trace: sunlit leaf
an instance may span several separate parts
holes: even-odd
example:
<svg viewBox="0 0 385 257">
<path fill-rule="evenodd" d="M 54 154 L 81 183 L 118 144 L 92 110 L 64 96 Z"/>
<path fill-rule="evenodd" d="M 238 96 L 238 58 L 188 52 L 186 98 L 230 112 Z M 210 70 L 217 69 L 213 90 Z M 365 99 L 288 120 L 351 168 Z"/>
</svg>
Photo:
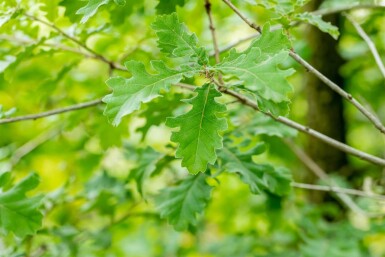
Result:
<svg viewBox="0 0 385 257">
<path fill-rule="evenodd" d="M 227 129 L 227 121 L 223 118 L 218 118 L 218 114 L 226 111 L 225 105 L 219 103 L 214 99 L 222 95 L 218 92 L 213 85 L 207 84 L 196 89 L 197 95 L 193 98 L 185 101 L 192 105 L 192 109 L 187 113 L 177 117 L 167 119 L 166 125 L 172 128 L 180 127 L 179 131 L 173 133 L 170 140 L 179 144 L 176 153 L 176 158 L 182 158 L 182 166 L 187 168 L 191 174 L 195 174 L 199 172 L 204 172 L 207 168 L 207 164 L 214 164 L 216 160 L 216 149 L 222 148 L 222 138 L 219 133 Z"/>
</svg>

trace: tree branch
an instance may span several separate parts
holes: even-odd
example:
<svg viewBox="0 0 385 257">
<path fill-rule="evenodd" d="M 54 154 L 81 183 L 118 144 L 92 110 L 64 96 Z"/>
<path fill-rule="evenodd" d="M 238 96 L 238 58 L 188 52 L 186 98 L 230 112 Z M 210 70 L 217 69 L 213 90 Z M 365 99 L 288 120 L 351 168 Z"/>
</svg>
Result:
<svg viewBox="0 0 385 257">
<path fill-rule="evenodd" d="M 41 145 L 55 137 L 59 134 L 61 130 L 59 129 L 55 129 L 41 134 L 24 144 L 20 147 L 14 151 L 10 159 L 10 162 L 11 166 L 15 166 L 23 157 L 27 155 L 35 149 Z"/>
<path fill-rule="evenodd" d="M 209 21 L 209 30 L 210 28 L 213 44 L 215 61 L 217 64 L 220 63 L 220 55 L 215 28 L 213 21 L 211 10 L 211 4 L 209 0 L 205 0 L 205 8 Z M 218 73 L 218 78 L 220 85 L 223 85 L 224 83 L 221 73 Z"/>
<path fill-rule="evenodd" d="M 280 116 L 276 117 L 269 112 L 265 112 L 261 111 L 256 103 L 252 101 L 248 98 L 234 91 L 225 88 L 220 91 L 226 94 L 230 95 L 238 99 L 242 103 L 265 115 L 270 117 L 278 122 L 279 122 L 297 130 L 320 140 L 327 144 L 328 144 L 344 152 L 352 155 L 364 160 L 380 166 L 385 167 L 385 159 L 380 158 L 369 154 L 354 148 L 350 146 L 340 142 L 321 133 L 308 127 L 302 125 L 285 117 Z"/>
<path fill-rule="evenodd" d="M 381 133 L 385 134 L 385 128 L 379 119 L 368 110 L 362 105 L 350 94 L 345 91 L 333 82 L 312 66 L 308 63 L 292 50 L 290 50 L 289 55 L 296 61 L 316 76 L 334 91 L 348 101 L 360 111 Z M 255 29 L 255 24 L 253 23 L 246 17 L 228 0 L 223 0 L 239 17 L 247 23 L 250 27 Z M 261 31 L 256 29 L 259 33 Z"/>
<path fill-rule="evenodd" d="M 360 25 L 349 15 L 346 13 L 344 13 L 344 15 L 351 23 L 355 28 L 358 33 L 364 40 L 368 46 L 375 60 L 378 67 L 384 78 L 385 78 L 385 68 L 384 63 L 383 63 L 376 47 L 372 40 L 370 38 Z"/>
<path fill-rule="evenodd" d="M 327 173 L 320 168 L 302 149 L 295 145 L 292 141 L 288 140 L 284 140 L 284 141 L 294 153 L 297 157 L 305 166 L 322 180 L 327 183 L 330 192 L 334 190 L 337 186 L 335 182 L 327 175 Z M 340 192 L 336 192 L 336 194 L 341 201 L 350 209 L 355 212 L 362 214 L 368 217 L 380 217 L 385 215 L 385 214 L 381 213 L 370 213 L 362 209 L 345 193 Z M 354 192 L 349 190 L 350 193 Z"/>
<path fill-rule="evenodd" d="M 87 51 L 92 54 L 95 59 L 98 59 L 109 65 L 111 69 L 126 71 L 126 69 L 121 65 L 109 60 L 102 55 L 96 52 L 90 48 L 84 43 L 73 37 L 69 35 L 55 25 L 31 15 L 24 13 L 24 16 L 34 21 L 36 21 L 45 25 L 49 27 L 57 32 L 66 38 L 75 43 Z"/>
<path fill-rule="evenodd" d="M 102 103 L 101 99 L 91 101 L 82 103 L 69 106 L 62 108 L 55 109 L 53 110 L 40 113 L 27 115 L 23 116 L 19 116 L 11 118 L 4 119 L 0 119 L 0 124 L 4 124 L 11 123 L 28 120 L 34 120 L 46 117 L 63 113 L 68 112 L 79 110 L 92 107 L 98 105 Z"/>
<path fill-rule="evenodd" d="M 380 166 L 385 167 L 385 159 L 380 158 L 361 151 L 352 147 L 342 143 L 323 134 L 317 131 L 302 125 L 285 117 L 280 116 L 278 117 L 273 116 L 270 112 L 265 112 L 261 111 L 256 103 L 252 101 L 247 97 L 227 88 L 221 87 L 221 92 L 232 96 L 238 100 L 241 103 L 252 108 L 257 111 L 285 125 L 316 138 L 340 150 L 366 161 Z M 0 125 L 3 124 L 17 122 L 27 120 L 33 120 L 66 112 L 74 111 L 92 107 L 102 103 L 101 99 L 95 100 L 70 106 L 36 114 L 21 116 L 0 120 Z M 188 84 L 182 83 L 178 83 L 174 85 L 188 90 L 193 91 L 196 87 Z"/>
<path fill-rule="evenodd" d="M 331 8 L 320 9 L 316 11 L 315 11 L 311 13 L 315 15 L 319 15 L 323 16 L 337 13 L 351 11 L 361 9 L 385 9 L 385 5 L 380 4 L 382 5 L 363 4 L 359 4 L 351 6 L 346 6 Z"/>
<path fill-rule="evenodd" d="M 300 183 L 296 182 L 292 182 L 291 185 L 292 186 L 296 188 L 312 190 L 339 193 L 346 194 L 374 199 L 374 200 L 385 201 L 385 196 L 383 195 L 374 194 L 359 190 L 346 188 L 336 187 L 338 186 L 331 186 L 319 185 Z"/>
</svg>

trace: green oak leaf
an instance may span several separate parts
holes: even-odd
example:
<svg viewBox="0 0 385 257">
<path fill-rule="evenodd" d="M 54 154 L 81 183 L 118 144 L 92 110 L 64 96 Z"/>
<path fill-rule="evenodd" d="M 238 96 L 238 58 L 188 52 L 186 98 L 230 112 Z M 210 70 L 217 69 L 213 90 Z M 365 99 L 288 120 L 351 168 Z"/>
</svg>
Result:
<svg viewBox="0 0 385 257">
<path fill-rule="evenodd" d="M 81 18 L 82 17 L 76 14 L 76 13 L 83 5 L 81 1 L 67 0 L 62 0 L 59 4 L 59 5 L 64 7 L 65 9 L 64 15 L 69 18 L 70 21 L 74 23 L 79 21 Z"/>
<path fill-rule="evenodd" d="M 197 58 L 200 64 L 208 64 L 208 57 L 206 52 L 204 48 L 198 46 L 198 40 L 195 34 L 189 32 L 185 25 L 179 21 L 177 14 L 174 13 L 170 15 L 166 15 L 158 16 L 152 26 L 158 37 L 158 47 L 162 52 L 166 53 L 171 57 L 190 57 Z"/>
<path fill-rule="evenodd" d="M 268 23 L 263 26 L 262 30 L 262 34 L 257 38 L 253 40 L 247 50 L 241 54 L 247 54 L 252 48 L 257 47 L 260 49 L 262 54 L 266 56 L 272 56 L 277 54 L 285 50 L 289 50 L 291 47 L 291 43 L 289 39 L 285 33 L 283 29 L 279 29 L 270 31 L 271 27 L 269 23 Z"/>
<path fill-rule="evenodd" d="M 283 51 L 273 56 L 269 56 L 262 53 L 260 48 L 256 47 L 253 47 L 246 50 L 246 54 L 240 54 L 231 51 L 228 59 L 226 59 L 221 63 L 215 66 L 213 69 L 221 72 L 226 75 L 230 75 L 238 77 L 244 84 L 244 87 L 250 90 L 254 93 L 256 93 L 263 98 L 277 103 L 288 100 L 287 94 L 292 91 L 292 89 L 286 78 L 293 73 L 292 69 L 283 70 L 278 67 L 288 56 L 287 52 Z"/>
<path fill-rule="evenodd" d="M 129 198 L 129 193 L 126 187 L 124 182 L 114 177 L 109 175 L 106 171 L 104 171 L 93 177 L 86 183 L 85 188 L 85 195 L 87 196 L 87 200 L 82 207 L 82 210 L 85 211 L 96 210 L 105 215 L 112 215 L 115 211 L 118 204 L 128 200 L 126 199 Z"/>
<path fill-rule="evenodd" d="M 82 20 L 81 18 L 81 23 L 84 23 L 88 21 L 88 19 L 95 15 L 99 7 L 100 7 L 109 3 L 109 0 L 89 0 L 88 3 L 77 11 L 76 14 L 83 15 Z"/>
<path fill-rule="evenodd" d="M 197 95 L 193 98 L 185 101 L 192 105 L 192 109 L 187 113 L 173 118 L 167 118 L 166 125 L 172 128 L 180 127 L 179 131 L 172 133 L 171 141 L 179 144 L 176 153 L 176 158 L 182 158 L 182 166 L 187 168 L 191 174 L 195 174 L 199 172 L 204 172 L 207 168 L 207 163 L 214 164 L 217 158 L 215 150 L 223 147 L 222 138 L 218 133 L 227 129 L 227 123 L 225 118 L 218 118 L 217 114 L 221 113 L 226 111 L 226 106 L 215 101 L 215 97 L 220 97 L 221 93 L 217 91 L 213 85 L 209 84 L 196 89 Z"/>
<path fill-rule="evenodd" d="M 338 39 L 339 35 L 339 31 L 338 27 L 335 26 L 330 23 L 323 20 L 321 15 L 315 15 L 308 12 L 297 14 L 294 17 L 295 20 L 306 22 L 317 27 L 322 31 L 331 35 L 334 39 Z"/>
<path fill-rule="evenodd" d="M 250 191 L 255 194 L 259 194 L 263 191 L 268 191 L 274 194 L 283 195 L 289 192 L 291 188 L 290 184 L 291 180 L 291 176 L 290 171 L 282 167 L 275 167 L 269 164 L 257 164 L 252 160 L 252 156 L 261 154 L 265 149 L 264 143 L 258 144 L 250 150 L 243 152 L 235 147 L 230 147 L 226 146 L 220 151 L 219 155 L 221 159 L 223 169 L 231 173 L 235 173 L 239 174 L 242 181 L 249 185 Z"/>
<path fill-rule="evenodd" d="M 272 10 L 272 11 L 280 16 L 286 16 L 294 12 L 297 8 L 301 7 L 311 0 L 262 0 L 258 1 L 254 0 L 248 0 L 246 1 L 252 4 L 257 4 L 262 6 L 267 9 Z"/>
<path fill-rule="evenodd" d="M 157 6 L 156 5 L 157 14 L 169 14 L 176 11 L 176 6 L 178 5 L 182 7 L 185 3 L 185 0 L 159 0 L 159 2 Z"/>
<path fill-rule="evenodd" d="M 140 108 L 141 103 L 146 103 L 159 96 L 160 90 L 168 90 L 169 86 L 172 84 L 178 83 L 184 76 L 191 76 L 191 72 L 199 72 L 200 69 L 194 70 L 190 67 L 185 66 L 180 70 L 174 70 L 170 69 L 161 61 L 152 61 L 151 64 L 154 69 L 160 73 L 155 75 L 147 73 L 145 67 L 142 63 L 135 61 L 129 61 L 124 64 L 127 69 L 132 75 L 132 77 L 128 79 L 121 77 L 114 77 L 107 80 L 107 85 L 113 90 L 112 94 L 106 96 L 102 99 L 107 104 L 104 113 L 109 119 L 111 123 L 115 126 L 119 125 L 123 117 Z"/>
<path fill-rule="evenodd" d="M 35 233 L 41 227 L 43 215 L 39 210 L 41 204 L 42 196 L 27 197 L 25 193 L 37 187 L 39 183 L 39 178 L 37 174 L 33 173 L 26 177 L 7 191 L 0 193 L 0 228 L 7 233 L 12 232 L 19 237 L 24 237 Z"/>
<path fill-rule="evenodd" d="M 126 0 L 114 0 L 114 1 L 117 5 L 124 6 L 126 4 Z"/>
<path fill-rule="evenodd" d="M 135 150 L 137 155 L 138 155 L 137 166 L 133 169 L 130 172 L 128 179 L 132 179 L 136 181 L 137 183 L 137 187 L 139 192 L 143 197 L 143 186 L 146 179 L 150 177 L 152 173 L 156 170 L 156 165 L 158 162 L 163 156 L 164 155 L 158 152 L 157 152 L 150 147 L 146 147 L 148 148 L 141 149 L 137 149 Z"/>
<path fill-rule="evenodd" d="M 204 210 L 209 200 L 212 187 L 207 184 L 205 174 L 194 175 L 196 176 L 191 175 L 182 181 L 179 185 L 163 189 L 159 195 L 155 198 L 156 206 L 160 213 L 161 218 L 167 218 L 170 224 L 172 224 L 176 230 L 185 230 L 190 225 L 196 226 L 197 220 L 197 214 L 201 214 Z"/>
</svg>

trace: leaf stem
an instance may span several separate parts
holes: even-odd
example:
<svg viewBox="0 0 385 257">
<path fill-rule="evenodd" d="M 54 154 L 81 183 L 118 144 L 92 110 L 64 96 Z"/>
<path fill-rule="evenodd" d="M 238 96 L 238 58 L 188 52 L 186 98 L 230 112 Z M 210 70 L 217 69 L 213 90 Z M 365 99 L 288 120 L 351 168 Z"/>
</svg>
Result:
<svg viewBox="0 0 385 257">
<path fill-rule="evenodd" d="M 216 31 L 215 33 L 215 28 L 212 16 L 211 7 L 211 3 L 209 0 L 205 0 L 205 8 L 209 21 L 209 28 L 211 32 L 212 40 L 213 41 L 214 53 L 215 61 L 217 64 L 220 63 L 220 53 L 217 40 Z M 220 85 L 223 85 L 224 83 L 221 73 L 218 73 L 218 78 Z"/>
</svg>

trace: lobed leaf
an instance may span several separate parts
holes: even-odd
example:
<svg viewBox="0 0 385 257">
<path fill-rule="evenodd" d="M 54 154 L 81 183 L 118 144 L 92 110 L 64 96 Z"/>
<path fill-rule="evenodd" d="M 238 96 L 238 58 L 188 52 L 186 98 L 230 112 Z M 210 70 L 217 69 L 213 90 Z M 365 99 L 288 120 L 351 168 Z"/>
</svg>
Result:
<svg viewBox="0 0 385 257">
<path fill-rule="evenodd" d="M 167 188 L 161 191 L 161 192 L 155 199 L 156 204 L 162 218 L 167 218 L 170 224 L 172 224 L 176 230 L 185 230 L 190 225 L 196 226 L 197 220 L 196 215 L 203 212 L 209 200 L 212 187 L 207 184 L 206 180 L 206 175 L 202 174 L 194 176 L 190 175 L 177 186 Z"/>
<path fill-rule="evenodd" d="M 198 40 L 195 34 L 189 32 L 185 25 L 179 21 L 177 14 L 174 13 L 170 15 L 166 15 L 158 16 L 152 26 L 155 31 L 158 38 L 158 47 L 162 52 L 166 53 L 171 57 L 192 57 L 198 60 L 202 64 L 208 64 L 208 57 L 206 52 L 204 48 L 198 46 Z"/>
<path fill-rule="evenodd" d="M 121 77 L 113 77 L 106 81 L 107 85 L 113 90 L 112 94 L 106 96 L 102 99 L 107 105 L 104 112 L 114 126 L 119 125 L 123 117 L 140 108 L 141 103 L 146 103 L 159 96 L 160 90 L 167 90 L 171 84 L 178 83 L 184 76 L 191 76 L 191 73 L 198 72 L 200 69 L 194 70 L 190 67 L 184 66 L 182 70 L 171 70 L 161 61 L 152 61 L 151 64 L 154 69 L 160 73 L 155 75 L 147 73 L 146 69 L 142 63 L 135 61 L 130 61 L 125 63 L 126 68 L 132 75 L 132 77 L 128 79 Z"/>
<path fill-rule="evenodd" d="M 146 179 L 150 177 L 152 173 L 156 170 L 156 165 L 157 163 L 164 155 L 158 152 L 157 152 L 150 147 L 147 147 L 143 149 L 136 149 L 136 153 L 138 156 L 138 163 L 136 167 L 130 171 L 129 178 L 127 179 L 134 179 L 137 183 L 137 187 L 139 192 L 143 197 L 143 186 Z"/>
<path fill-rule="evenodd" d="M 288 56 L 288 53 L 283 51 L 273 56 L 262 53 L 260 49 L 261 48 L 253 47 L 248 49 L 240 55 L 234 52 L 231 52 L 229 58 L 225 59 L 223 63 L 222 63 L 213 68 L 227 75 L 233 75 L 240 79 L 244 83 L 244 87 L 259 95 L 262 98 L 278 103 L 289 100 L 287 94 L 292 91 L 292 89 L 286 78 L 293 73 L 292 69 L 283 70 L 278 67 Z"/>
<path fill-rule="evenodd" d="M 95 15 L 99 7 L 100 7 L 109 3 L 109 0 L 89 0 L 88 3 L 77 11 L 76 14 L 83 15 L 82 20 L 81 18 L 81 23 L 84 23 L 88 21 L 88 19 Z"/>
<path fill-rule="evenodd" d="M 176 158 L 182 158 L 182 166 L 187 168 L 191 174 L 195 174 L 199 172 L 204 172 L 207 168 L 207 163 L 214 164 L 217 158 L 215 150 L 223 147 L 222 138 L 218 133 L 227 129 L 227 124 L 226 119 L 217 117 L 217 114 L 227 111 L 225 105 L 216 102 L 215 98 L 220 97 L 221 93 L 217 91 L 213 85 L 207 84 L 196 89 L 197 95 L 193 98 L 185 101 L 192 105 L 192 109 L 187 113 L 177 117 L 167 119 L 166 125 L 172 128 L 180 127 L 179 131 L 172 133 L 171 141 L 179 144 L 176 153 Z"/>
<path fill-rule="evenodd" d="M 238 148 L 225 146 L 220 152 L 219 156 L 221 157 L 222 164 L 223 169 L 231 173 L 238 173 L 241 179 L 244 183 L 248 184 L 252 193 L 257 194 L 261 193 L 263 191 L 267 191 L 279 195 L 283 195 L 289 192 L 291 188 L 290 186 L 291 178 L 290 171 L 282 167 L 277 168 L 268 164 L 257 164 L 252 160 L 252 156 L 261 154 L 264 150 L 264 144 L 260 143 L 250 150 L 242 153 Z"/>
<path fill-rule="evenodd" d="M 156 5 L 157 14 L 169 14 L 176 11 L 176 6 L 178 5 L 182 7 L 185 3 L 185 0 L 159 0 L 159 2 L 157 6 Z"/>
<path fill-rule="evenodd" d="M 338 27 L 335 26 L 330 23 L 323 20 L 321 15 L 316 15 L 307 12 L 299 14 L 298 14 L 293 17 L 297 20 L 306 22 L 317 27 L 322 31 L 329 34 L 335 39 L 337 40 L 339 36 L 339 31 Z"/>
<path fill-rule="evenodd" d="M 33 173 L 26 177 L 7 191 L 0 193 L 0 228 L 7 233 L 12 232 L 19 237 L 24 237 L 27 235 L 35 234 L 37 230 L 41 227 L 43 215 L 39 210 L 41 204 L 42 196 L 27 197 L 25 194 L 29 191 L 37 187 L 39 183 L 39 178 L 37 174 Z"/>
</svg>

